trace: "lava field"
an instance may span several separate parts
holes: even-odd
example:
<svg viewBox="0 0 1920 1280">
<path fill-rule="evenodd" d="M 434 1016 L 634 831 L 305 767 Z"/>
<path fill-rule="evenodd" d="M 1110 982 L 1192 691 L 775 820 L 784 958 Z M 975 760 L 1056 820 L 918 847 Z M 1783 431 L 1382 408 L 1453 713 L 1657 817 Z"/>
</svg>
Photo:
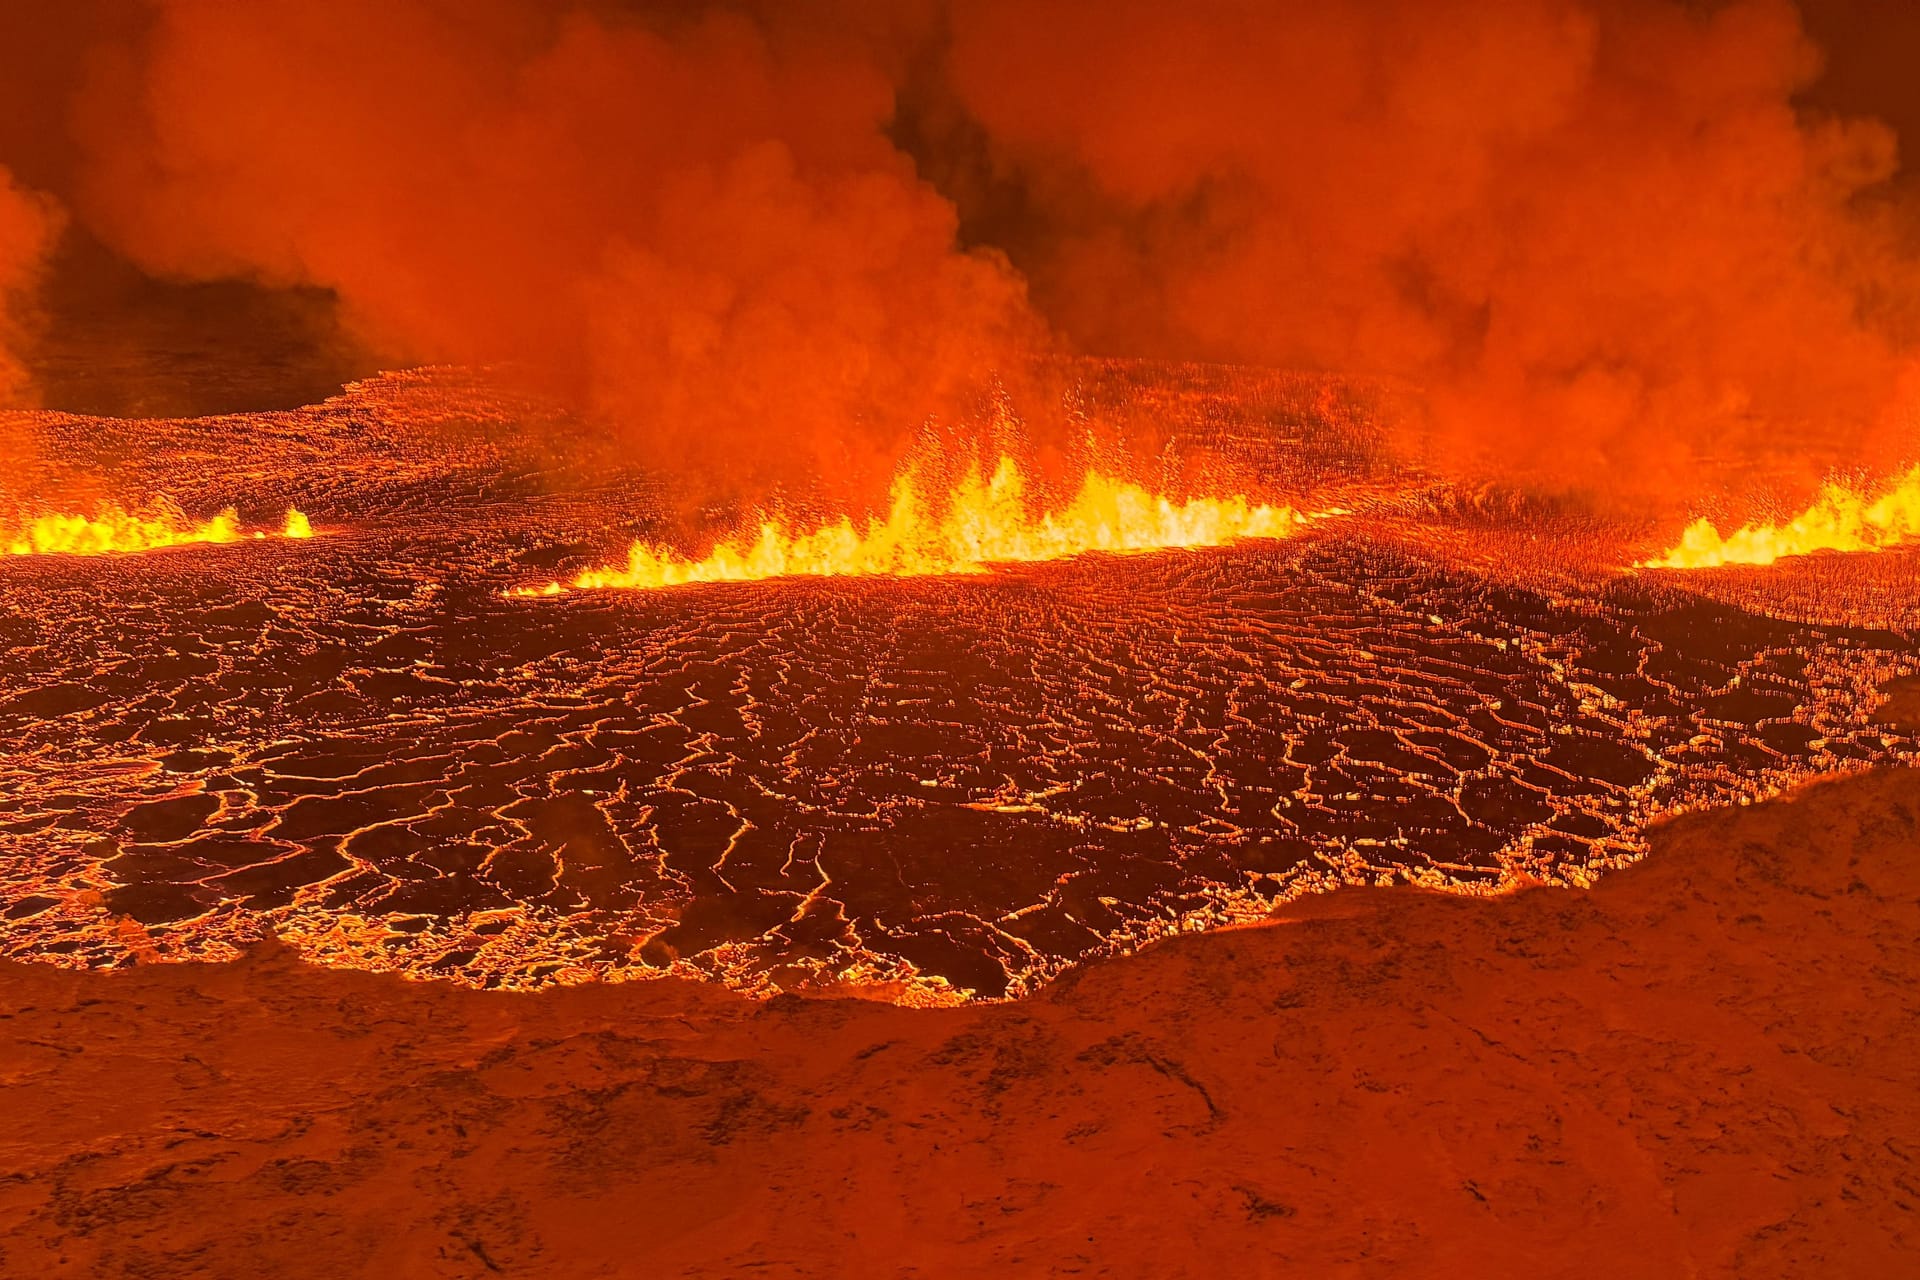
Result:
<svg viewBox="0 0 1920 1280">
<path fill-rule="evenodd" d="M 1177 931 L 1257 920 L 1287 897 L 1344 883 L 1396 882 L 1489 893 L 1523 876 L 1578 884 L 1638 855 L 1648 821 L 1683 808 L 1746 802 L 1809 775 L 1913 759 L 1914 736 L 1872 719 L 1879 687 L 1920 667 L 1900 621 L 1769 606 L 1766 574 L 1625 573 L 1548 517 L 1521 536 L 1431 514 L 1366 466 L 1316 462 L 1291 479 L 1338 495 L 1345 511 L 1283 539 L 1129 556 L 1094 555 L 961 577 L 788 580 L 508 600 L 505 590 L 615 550 L 657 495 L 639 475 L 576 483 L 506 449 L 518 408 L 421 373 L 376 380 L 312 410 L 250 416 L 242 450 L 217 418 L 152 424 L 21 414 L 48 475 L 100 473 L 194 509 L 306 510 L 318 537 L 120 556 L 0 558 L 0 943 L 6 954 L 83 965 L 224 956 L 270 929 L 319 962 L 514 987 L 671 972 L 755 991 L 853 986 L 908 1003 L 1020 995 L 1082 961 Z M 1265 404 L 1220 440 L 1288 417 Z M 1885 552 L 1873 572 L 1914 572 L 1907 552 Z"/>
</svg>

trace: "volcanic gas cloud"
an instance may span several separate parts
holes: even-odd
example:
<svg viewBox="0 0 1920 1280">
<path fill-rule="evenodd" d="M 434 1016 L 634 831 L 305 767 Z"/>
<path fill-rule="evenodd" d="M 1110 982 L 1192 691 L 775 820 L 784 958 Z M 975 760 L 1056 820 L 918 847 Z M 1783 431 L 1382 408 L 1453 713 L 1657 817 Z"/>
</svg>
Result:
<svg viewBox="0 0 1920 1280">
<path fill-rule="evenodd" d="M 1417 387 L 1425 409 L 1398 430 L 1402 456 L 1457 476 L 1686 509 L 1715 486 L 1773 485 L 1807 501 L 1836 468 L 1890 475 L 1914 461 L 1916 260 L 1895 132 L 1831 87 L 1807 23 L 1846 6 L 1767 0 L 1503 0 L 1499 3 L 1123 3 L 703 4 L 261 0 L 85 0 L 6 43 L 25 124 L 0 125 L 0 274 L 15 348 L 27 295 L 61 218 L 156 276 L 317 285 L 337 294 L 341 320 L 388 360 L 498 364 L 583 407 L 572 435 L 615 439 L 672 475 L 683 507 L 794 483 L 823 486 L 853 510 L 880 507 L 909 439 L 929 417 L 966 423 L 984 395 L 1032 392 L 1025 357 L 1042 348 L 1391 374 Z M 1028 446 L 1045 453 L 1085 427 L 1044 392 L 1023 400 Z"/>
<path fill-rule="evenodd" d="M 10 172 L 0 164 L 0 406 L 18 401 L 30 392 L 29 377 L 16 352 L 25 343 L 23 330 L 30 323 L 33 289 L 38 283 L 45 256 L 50 252 L 59 218 L 50 201 L 17 185 Z M 0 460 L 16 444 L 0 436 Z"/>
</svg>

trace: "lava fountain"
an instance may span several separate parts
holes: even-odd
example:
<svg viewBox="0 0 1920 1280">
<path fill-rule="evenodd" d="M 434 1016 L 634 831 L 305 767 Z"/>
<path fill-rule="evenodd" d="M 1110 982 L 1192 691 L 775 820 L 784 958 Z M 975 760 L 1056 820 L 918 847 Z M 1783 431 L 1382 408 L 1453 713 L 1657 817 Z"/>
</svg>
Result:
<svg viewBox="0 0 1920 1280">
<path fill-rule="evenodd" d="M 142 513 L 111 505 L 98 508 L 92 515 L 50 514 L 21 520 L 13 529 L 0 524 L 0 552 L 12 556 L 47 555 L 91 556 L 141 553 L 187 545 L 224 544 L 271 538 L 303 540 L 314 536 L 308 516 L 290 507 L 279 530 L 245 529 L 235 508 L 226 509 L 204 522 L 195 522 L 174 507 L 157 507 Z"/>
<path fill-rule="evenodd" d="M 1806 510 L 1783 524 L 1747 524 L 1724 536 L 1710 519 L 1700 518 L 1687 528 L 1678 544 L 1659 557 L 1638 563 L 1639 568 L 1697 569 L 1736 565 L 1768 565 L 1783 557 L 1801 556 L 1820 551 L 1849 552 L 1875 551 L 1905 544 L 1920 534 L 1920 465 L 1872 495 L 1838 482 L 1828 482 Z"/>
<path fill-rule="evenodd" d="M 989 478 L 971 466 L 940 502 L 930 501 L 916 471 L 905 471 L 893 484 L 888 515 L 857 531 L 850 517 L 798 534 L 777 521 L 762 522 L 756 536 L 723 541 L 704 559 L 691 560 L 668 548 L 635 541 L 625 564 L 585 570 L 570 582 L 511 588 L 510 597 L 556 596 L 571 590 L 654 589 L 694 583 L 737 582 L 796 576 L 921 576 L 981 573 L 991 564 L 1057 560 L 1089 552 L 1120 553 L 1223 545 L 1240 539 L 1285 537 L 1313 518 L 1290 507 L 1255 504 L 1245 497 L 1195 498 L 1181 503 L 1090 468 L 1074 500 L 1056 512 L 1036 511 L 1019 465 L 1003 455 Z"/>
</svg>

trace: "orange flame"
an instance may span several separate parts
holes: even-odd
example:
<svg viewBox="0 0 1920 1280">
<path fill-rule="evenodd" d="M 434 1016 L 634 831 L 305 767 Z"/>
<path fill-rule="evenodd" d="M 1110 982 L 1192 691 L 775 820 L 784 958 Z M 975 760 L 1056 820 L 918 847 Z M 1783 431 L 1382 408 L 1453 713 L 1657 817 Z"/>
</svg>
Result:
<svg viewBox="0 0 1920 1280">
<path fill-rule="evenodd" d="M 243 530 L 236 510 L 229 508 L 205 522 L 195 523 L 175 509 L 159 509 L 143 514 L 108 505 L 90 516 L 63 514 L 42 515 L 27 521 L 12 531 L 0 525 L 0 552 L 15 556 L 40 555 L 74 555 L 89 556 L 138 553 L 171 547 L 201 544 L 224 544 L 269 538 L 308 539 L 314 535 L 309 518 L 296 509 L 290 509 L 279 531 Z"/>
<path fill-rule="evenodd" d="M 1744 564 L 1765 565 L 1783 557 L 1803 555 L 1818 551 L 1857 552 L 1886 549 L 1920 537 L 1920 465 L 1873 497 L 1837 483 L 1829 483 L 1805 512 L 1783 525 L 1747 525 L 1724 537 L 1710 520 L 1703 518 L 1689 526 L 1678 545 L 1659 558 L 1641 562 L 1637 567 L 1692 569 Z"/>
<path fill-rule="evenodd" d="M 1290 508 L 1251 504 L 1243 497 L 1195 499 L 1181 504 L 1091 470 L 1074 501 L 1061 511 L 1036 516 L 1026 498 L 1026 483 L 1016 463 L 1003 457 L 989 480 L 970 468 L 938 512 L 924 500 L 911 471 L 894 482 L 887 519 L 871 521 L 861 534 L 847 518 L 800 535 L 770 521 L 761 525 L 756 538 L 722 542 L 705 560 L 689 560 L 666 548 L 634 542 L 626 564 L 584 571 L 567 586 L 558 582 L 509 590 L 509 597 L 554 596 L 572 589 L 654 589 L 685 584 L 748 581 L 791 576 L 893 575 L 908 576 L 979 573 L 990 564 L 1052 560 L 1092 551 L 1123 552 L 1220 545 L 1237 539 L 1286 537 L 1309 518 Z"/>
</svg>

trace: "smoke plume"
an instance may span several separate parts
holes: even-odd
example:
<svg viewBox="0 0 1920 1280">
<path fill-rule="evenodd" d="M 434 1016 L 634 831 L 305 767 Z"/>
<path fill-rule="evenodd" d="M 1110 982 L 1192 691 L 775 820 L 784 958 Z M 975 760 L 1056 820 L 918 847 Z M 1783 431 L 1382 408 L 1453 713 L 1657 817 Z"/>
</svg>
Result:
<svg viewBox="0 0 1920 1280">
<path fill-rule="evenodd" d="M 88 161 L 79 201 L 98 232 L 151 272 L 198 278 L 235 274 L 334 288 L 361 333 L 396 358 L 514 364 L 574 393 L 660 465 L 748 484 L 796 467 L 866 480 L 890 467 L 904 433 L 954 400 L 1013 344 L 1032 344 L 1020 281 L 997 252 L 956 249 L 956 213 L 884 136 L 893 105 L 888 23 L 784 24 L 717 9 L 643 19 L 602 6 L 558 11 L 522 0 L 346 0 L 342 2 L 166 0 L 146 35 L 97 67 L 78 118 Z"/>
<path fill-rule="evenodd" d="M 1920 289 L 1895 131 L 1871 118 L 1810 106 L 1823 59 L 1789 0 L 920 0 L 916 3 L 466 0 L 76 0 L 6 47 L 42 118 L 0 122 L 0 159 L 61 199 L 88 231 L 156 277 L 331 289 L 357 334 L 388 358 L 505 365 L 577 398 L 599 430 L 697 488 L 824 474 L 871 493 L 929 414 L 949 424 L 985 380 L 1052 342 L 1103 355 L 1214 360 L 1399 376 L 1422 388 L 1430 412 L 1403 440 L 1409 452 L 1462 475 L 1628 495 L 1693 493 L 1703 464 L 1730 461 L 1818 474 L 1912 458 Z M 0 285 L 20 297 L 51 232 L 45 203 L 0 183 Z"/>
<path fill-rule="evenodd" d="M 54 205 L 45 197 L 21 187 L 7 169 L 0 166 L 0 407 L 16 406 L 31 395 L 31 380 L 19 351 L 33 321 L 36 305 L 34 292 L 58 230 L 59 217 Z M 20 447 L 20 442 L 0 438 L 0 459 Z"/>
<path fill-rule="evenodd" d="M 1881 193 L 1897 168 L 1896 137 L 1880 123 L 1823 116 L 1795 105 L 1822 65 L 1792 5 L 1775 0 L 1698 4 L 1651 0 L 1396 0 L 1332 3 L 979 0 L 952 9 L 951 84 L 983 129 L 999 182 L 1019 184 L 1026 224 L 1045 227 L 1017 253 L 1043 309 L 1078 342 L 1097 349 L 1391 373 L 1416 379 L 1432 396 L 1430 454 L 1453 469 L 1576 487 L 1648 491 L 1692 486 L 1702 461 L 1775 454 L 1810 472 L 1911 449 L 1902 414 L 1910 398 L 1916 269 Z"/>
</svg>

